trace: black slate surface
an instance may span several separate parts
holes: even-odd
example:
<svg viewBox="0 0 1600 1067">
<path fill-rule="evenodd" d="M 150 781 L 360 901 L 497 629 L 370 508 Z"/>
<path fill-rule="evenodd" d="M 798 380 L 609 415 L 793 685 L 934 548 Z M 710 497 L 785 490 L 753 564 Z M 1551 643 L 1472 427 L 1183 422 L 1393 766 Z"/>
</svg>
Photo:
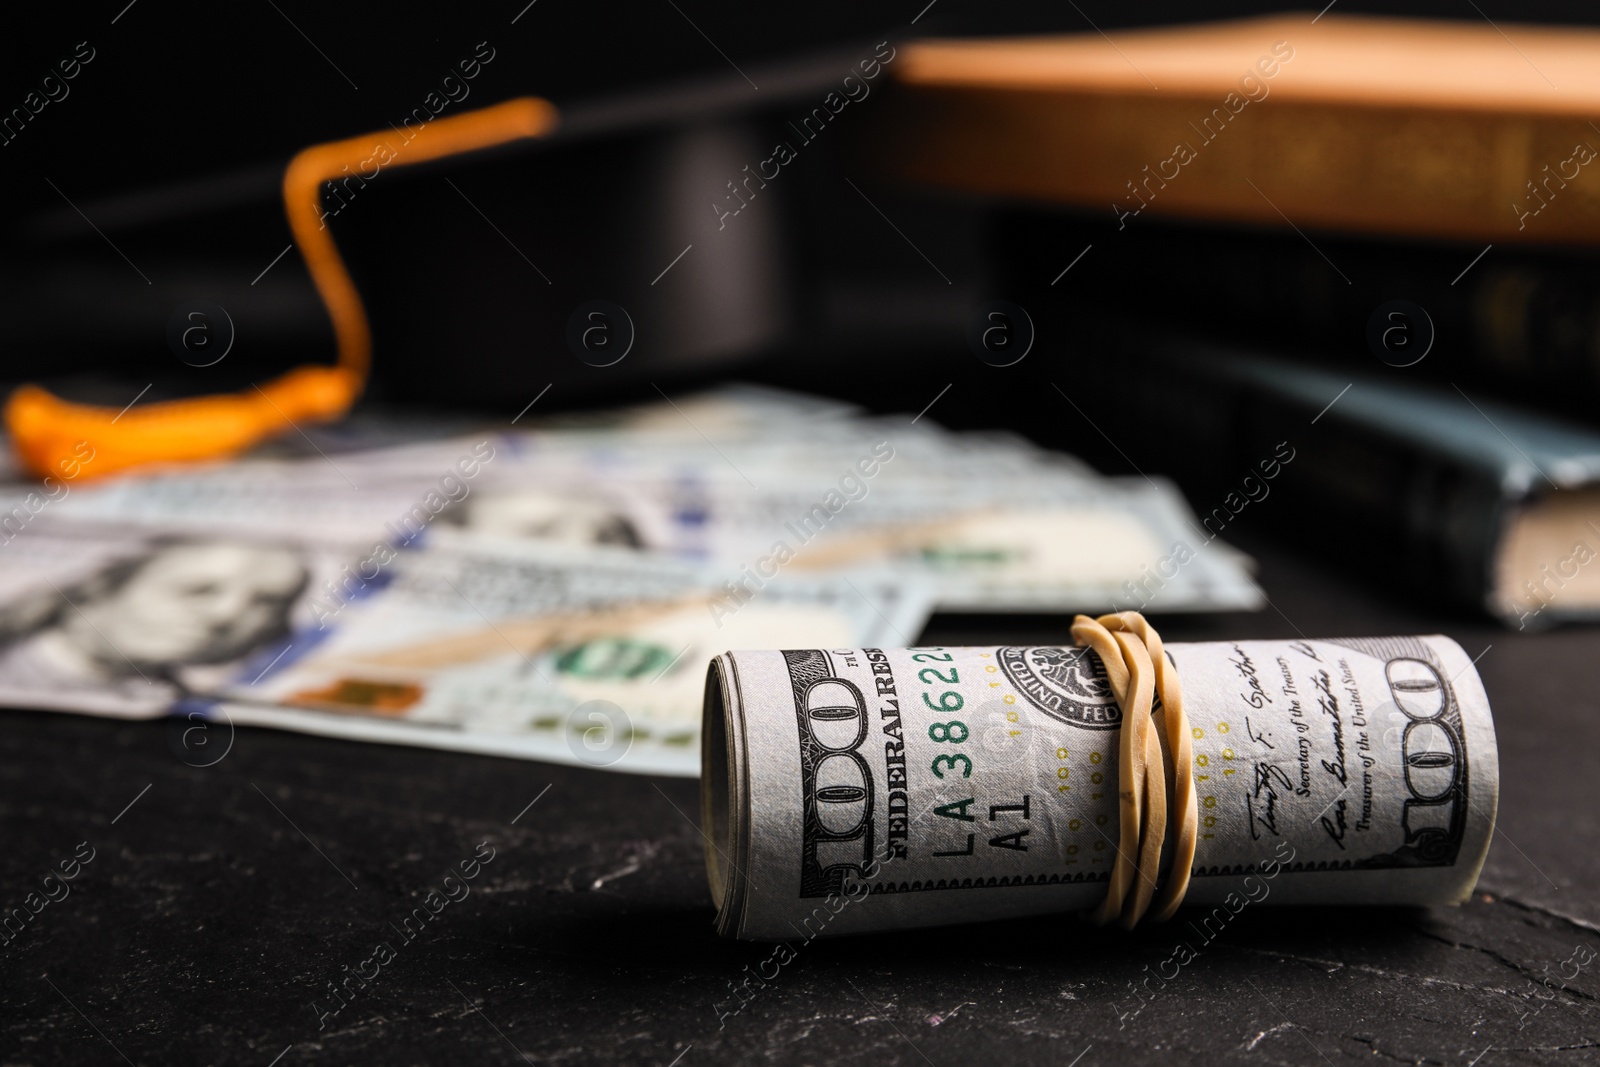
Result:
<svg viewBox="0 0 1600 1067">
<path fill-rule="evenodd" d="M 0 952 L 0 1064 L 46 1064 L 641 1063 L 885 1064 L 1038 1063 L 1480 1064 L 1600 1062 L 1600 835 L 1595 814 L 1600 646 L 1591 628 L 1524 637 L 1475 618 L 1437 617 L 1270 548 L 1255 545 L 1275 607 L 1258 615 L 1160 620 L 1169 640 L 1447 632 L 1477 656 L 1495 713 L 1503 775 L 1499 826 L 1477 894 L 1460 909 L 1247 909 L 1170 980 L 1152 979 L 1142 1000 L 1133 988 L 1163 966 L 1183 925 L 1103 932 L 1070 916 L 811 943 L 736 1012 L 731 986 L 767 960 L 771 947 L 717 940 L 703 874 L 695 783 L 240 729 L 226 758 L 206 769 L 185 765 L 169 749 L 169 726 L 24 712 L 0 712 L 0 908 L 18 908 L 60 862 L 94 849 L 64 899 L 46 904 Z M 1065 619 L 938 617 L 926 643 L 1060 640 Z M 494 851 L 461 900 L 449 904 L 411 941 L 396 930 L 429 887 L 486 841 Z M 325 986 L 368 960 L 380 940 L 395 950 L 369 987 L 335 1014 Z"/>
</svg>

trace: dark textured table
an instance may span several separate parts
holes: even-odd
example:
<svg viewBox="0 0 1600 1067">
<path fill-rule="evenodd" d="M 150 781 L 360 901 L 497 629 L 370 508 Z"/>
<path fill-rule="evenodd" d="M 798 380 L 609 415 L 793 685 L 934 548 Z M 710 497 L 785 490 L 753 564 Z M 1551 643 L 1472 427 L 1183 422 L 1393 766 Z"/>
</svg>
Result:
<svg viewBox="0 0 1600 1067">
<path fill-rule="evenodd" d="M 812 943 L 734 1015 L 731 990 L 771 949 L 715 939 L 697 829 L 697 784 L 240 728 L 226 759 L 194 769 L 170 754 L 167 726 L 28 712 L 0 713 L 0 908 L 53 896 L 0 951 L 0 1064 L 29 1064 L 580 1063 L 1049 1063 L 1087 1067 L 1115 1063 L 1600 1063 L 1600 833 L 1597 829 L 1600 645 L 1592 628 L 1523 637 L 1472 617 L 1438 617 L 1269 546 L 1251 544 L 1276 607 L 1258 615 L 1160 620 L 1169 639 L 1447 632 L 1476 656 L 1496 714 L 1502 772 L 1499 826 L 1477 894 L 1461 909 L 1247 909 L 1139 1011 L 1132 987 L 1169 954 L 1176 930 L 1100 931 L 1070 916 Z M 1060 640 L 1064 619 L 938 617 L 926 643 Z M 406 919 L 449 870 L 493 854 L 427 923 Z M 340 1009 L 326 988 L 357 969 L 376 978 Z M 79 863 L 70 883 L 43 880 L 63 863 Z"/>
</svg>

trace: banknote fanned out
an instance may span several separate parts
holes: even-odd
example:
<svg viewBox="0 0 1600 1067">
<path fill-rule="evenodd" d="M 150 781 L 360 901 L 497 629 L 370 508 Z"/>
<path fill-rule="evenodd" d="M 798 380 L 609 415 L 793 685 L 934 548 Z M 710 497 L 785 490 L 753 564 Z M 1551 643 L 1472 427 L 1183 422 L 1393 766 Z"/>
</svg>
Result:
<svg viewBox="0 0 1600 1067">
<path fill-rule="evenodd" d="M 1095 611 L 1152 604 L 1162 611 L 1257 609 L 1265 603 L 1240 553 L 1204 535 L 1179 493 L 1161 479 L 1111 479 L 1004 432 L 948 433 L 926 419 L 871 417 L 835 400 L 736 386 L 638 409 L 588 414 L 446 438 L 417 430 L 411 416 L 307 436 L 300 458 L 277 453 L 214 466 L 155 469 L 100 482 L 0 483 L 0 705 L 129 717 L 174 717 L 173 747 L 187 763 L 208 766 L 228 753 L 234 725 L 259 725 L 376 742 L 400 743 L 692 778 L 700 771 L 701 664 L 722 648 L 895 645 L 913 641 L 936 606 L 971 611 Z"/>
<path fill-rule="evenodd" d="M 747 939 L 781 940 L 1094 909 L 1106 901 L 1120 847 L 1118 750 L 1124 716 L 1099 653 L 1064 646 L 730 651 L 710 663 L 704 705 L 702 804 L 709 878 L 720 934 Z M 1185 903 L 1233 914 L 1250 904 L 1455 904 L 1474 887 L 1492 835 L 1498 796 L 1498 755 L 1487 696 L 1468 656 L 1452 639 L 1436 636 L 1166 644 L 1163 655 L 1181 683 L 1189 746 L 1173 746 L 1159 701 L 1151 720 L 1169 773 L 1182 758 L 1192 775 L 1198 820 Z M 1171 886 L 1176 829 L 1167 834 L 1157 881 Z"/>
</svg>

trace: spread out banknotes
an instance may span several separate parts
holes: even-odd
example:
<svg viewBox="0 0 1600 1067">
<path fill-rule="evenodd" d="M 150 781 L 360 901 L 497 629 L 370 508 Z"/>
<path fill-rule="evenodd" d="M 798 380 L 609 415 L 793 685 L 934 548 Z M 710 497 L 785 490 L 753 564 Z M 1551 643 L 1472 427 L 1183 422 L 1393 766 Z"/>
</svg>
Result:
<svg viewBox="0 0 1600 1067">
<path fill-rule="evenodd" d="M 935 608 L 981 611 L 1236 610 L 1262 606 L 1244 556 L 1206 535 L 1176 490 L 1161 480 L 1103 478 L 1071 457 L 1043 451 L 1007 433 L 950 434 L 925 420 L 868 416 L 842 403 L 747 386 L 654 405 L 412 440 L 394 429 L 324 431 L 297 455 L 290 439 L 251 459 L 115 477 L 0 486 L 0 704 L 112 715 L 179 717 L 184 759 L 213 759 L 230 723 L 253 723 L 334 735 L 680 775 L 698 773 L 703 664 L 727 647 L 909 646 Z"/>
<path fill-rule="evenodd" d="M 1096 652 L 1074 647 L 818 648 L 728 652 L 711 662 L 705 706 L 702 825 L 718 931 L 728 937 L 778 941 L 1088 909 L 1103 900 L 1119 841 L 1116 743 L 1122 719 Z M 1224 924 L 1250 903 L 1438 904 L 1464 901 L 1477 880 L 1492 836 L 1498 797 L 1497 747 L 1486 694 L 1467 654 L 1448 637 L 1428 637 L 1167 644 L 1181 682 L 1190 730 L 1200 826 L 1186 899 L 1207 924 Z"/>
<path fill-rule="evenodd" d="M 789 644 L 809 638 L 901 640 L 919 629 L 930 607 L 923 591 L 859 574 L 775 581 L 755 600 L 719 619 L 706 608 L 715 578 L 700 565 L 630 553 L 575 552 L 539 544 L 474 542 L 447 550 L 392 551 L 386 545 L 188 535 L 170 530 L 16 541 L 0 555 L 0 640 L 0 704 L 130 717 L 176 714 L 186 725 L 180 757 L 199 762 L 223 758 L 231 724 L 248 723 L 339 736 L 684 776 L 698 774 L 698 733 L 704 662 L 729 641 Z"/>
</svg>

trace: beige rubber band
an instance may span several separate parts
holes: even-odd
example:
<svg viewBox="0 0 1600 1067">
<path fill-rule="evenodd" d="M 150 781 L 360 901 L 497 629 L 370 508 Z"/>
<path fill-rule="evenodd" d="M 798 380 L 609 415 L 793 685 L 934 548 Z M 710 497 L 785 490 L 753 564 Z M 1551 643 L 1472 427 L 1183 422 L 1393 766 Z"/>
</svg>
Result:
<svg viewBox="0 0 1600 1067">
<path fill-rule="evenodd" d="M 1191 743 L 1178 676 L 1166 658 L 1159 635 L 1138 612 L 1124 612 L 1093 618 L 1077 615 L 1070 630 L 1075 644 L 1095 650 L 1106 670 L 1110 688 L 1122 713 L 1118 755 L 1119 833 L 1107 896 L 1088 916 L 1099 925 L 1117 919 L 1129 930 L 1149 912 L 1153 921 L 1167 920 L 1181 903 L 1188 886 L 1197 837 L 1198 811 L 1191 760 Z M 1156 882 L 1169 824 L 1178 827 L 1167 883 L 1158 890 Z M 1172 759 L 1166 759 L 1152 719 L 1160 717 Z"/>
</svg>

